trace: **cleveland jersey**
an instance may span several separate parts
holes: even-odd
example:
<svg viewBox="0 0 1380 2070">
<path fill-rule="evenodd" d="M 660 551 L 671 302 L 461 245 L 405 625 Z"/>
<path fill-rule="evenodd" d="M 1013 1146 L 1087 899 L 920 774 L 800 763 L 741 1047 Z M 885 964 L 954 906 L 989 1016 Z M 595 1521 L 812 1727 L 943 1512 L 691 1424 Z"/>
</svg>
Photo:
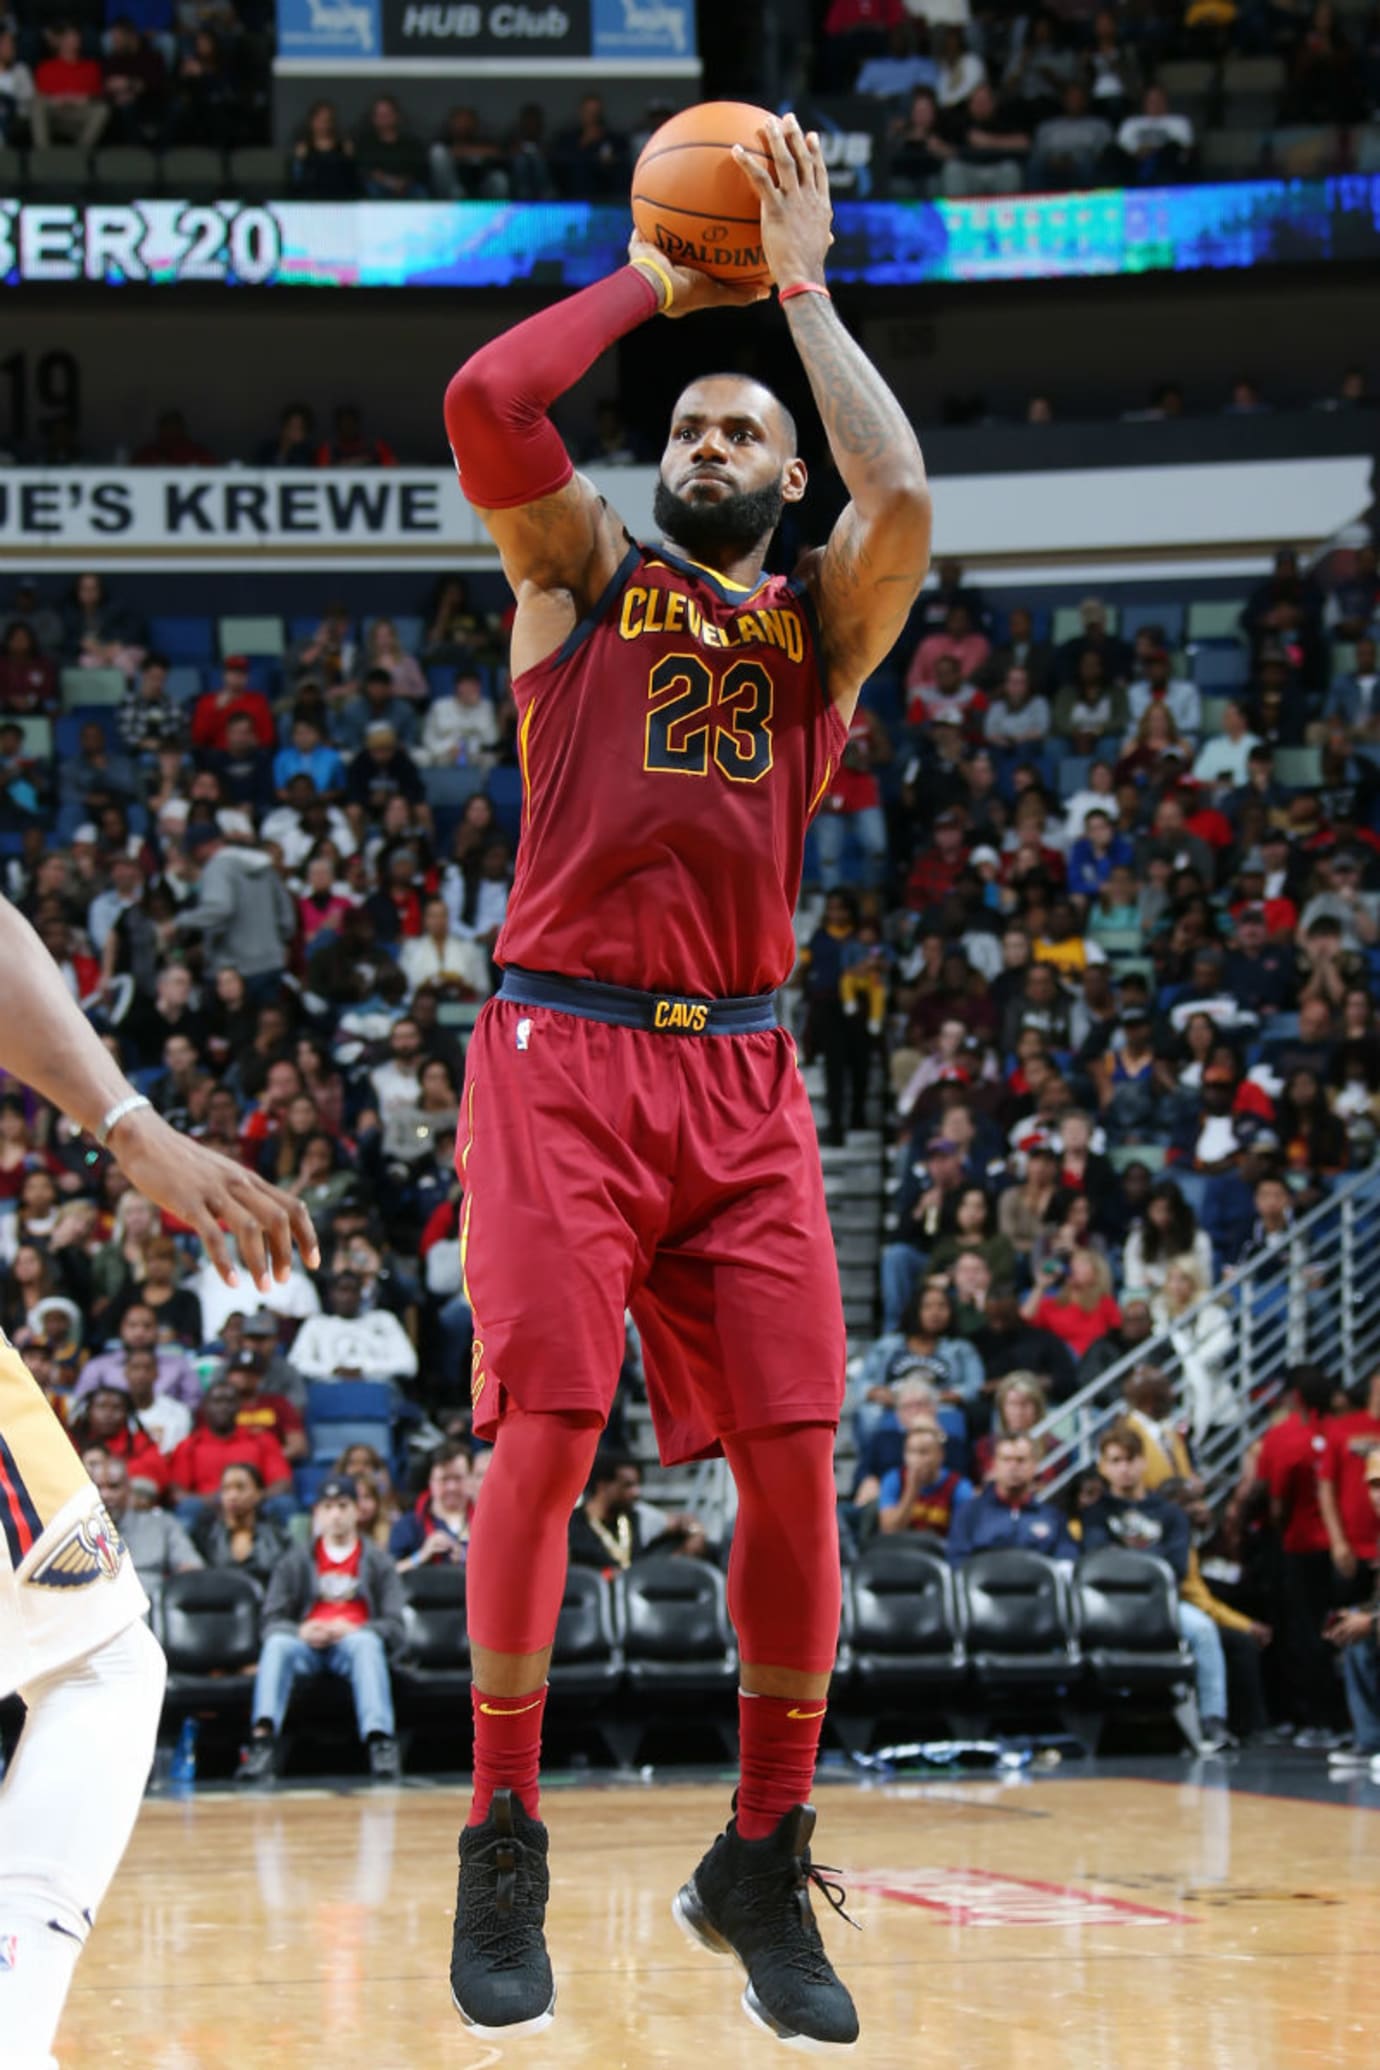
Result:
<svg viewBox="0 0 1380 2070">
<path fill-rule="evenodd" d="M 786 980 L 796 959 L 792 919 L 799 890 L 805 832 L 840 762 L 847 731 L 829 697 L 810 600 L 800 584 L 770 575 L 748 590 L 665 550 L 633 546 L 591 614 L 552 656 L 513 681 L 524 796 L 523 832 L 513 890 L 496 952 L 499 963 L 652 991 L 719 997 L 771 992 Z"/>
</svg>

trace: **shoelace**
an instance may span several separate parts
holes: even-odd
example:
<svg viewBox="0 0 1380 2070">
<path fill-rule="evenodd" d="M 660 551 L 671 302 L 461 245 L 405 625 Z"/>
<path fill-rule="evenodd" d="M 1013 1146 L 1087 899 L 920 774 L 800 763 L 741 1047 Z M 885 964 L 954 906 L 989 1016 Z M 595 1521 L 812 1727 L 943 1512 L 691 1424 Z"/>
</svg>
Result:
<svg viewBox="0 0 1380 2070">
<path fill-rule="evenodd" d="M 826 1879 L 841 1877 L 842 1872 L 835 1868 L 811 1863 L 807 1868 L 803 1866 L 803 1883 L 815 1885 L 826 1899 L 835 1913 L 856 1930 L 862 1931 L 861 1924 L 846 1912 L 846 1889 L 840 1881 L 832 1882 Z"/>
<path fill-rule="evenodd" d="M 472 1858 L 474 1867 L 492 1867 L 496 1875 L 492 1910 L 469 1927 L 476 1948 L 494 1970 L 522 1968 L 530 1956 L 538 1921 L 531 1915 L 540 1909 L 541 1900 L 533 1888 L 535 1870 L 522 1860 L 525 1853 L 521 1843 L 503 1836 Z"/>
<path fill-rule="evenodd" d="M 828 1880 L 841 1874 L 838 1870 L 810 1863 L 797 1856 L 785 1870 L 779 1868 L 744 1879 L 739 1889 L 748 1905 L 779 1919 L 782 1898 L 806 1897 L 811 1883 L 818 1888 L 834 1912 L 856 1929 L 862 1928 L 845 1910 L 845 1891 L 841 1883 Z M 784 1961 L 815 1983 L 836 1983 L 836 1976 L 827 1956 L 817 1924 L 807 1902 L 788 1909 L 787 1920 L 796 1929 L 780 1952 Z M 789 1886 L 783 1892 L 783 1874 Z"/>
</svg>

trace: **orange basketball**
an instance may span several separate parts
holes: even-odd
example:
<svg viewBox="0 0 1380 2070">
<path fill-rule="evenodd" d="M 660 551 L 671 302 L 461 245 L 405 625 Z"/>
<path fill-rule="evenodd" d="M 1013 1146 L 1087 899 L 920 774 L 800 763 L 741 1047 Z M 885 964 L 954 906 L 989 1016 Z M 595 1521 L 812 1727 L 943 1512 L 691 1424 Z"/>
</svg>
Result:
<svg viewBox="0 0 1380 2070">
<path fill-rule="evenodd" d="M 632 214 L 639 235 L 662 251 L 671 262 L 727 280 L 756 286 L 769 278 L 763 259 L 758 198 L 748 177 L 731 156 L 733 145 L 741 145 L 769 165 L 760 132 L 770 118 L 767 110 L 744 103 L 716 100 L 677 113 L 652 134 L 639 158 L 633 176 Z"/>
</svg>

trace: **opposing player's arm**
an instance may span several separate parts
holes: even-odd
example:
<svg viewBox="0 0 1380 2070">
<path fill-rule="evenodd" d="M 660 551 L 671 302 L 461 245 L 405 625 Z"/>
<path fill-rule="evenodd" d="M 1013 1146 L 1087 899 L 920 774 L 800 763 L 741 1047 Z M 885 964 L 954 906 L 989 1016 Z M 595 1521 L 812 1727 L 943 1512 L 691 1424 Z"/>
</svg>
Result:
<svg viewBox="0 0 1380 2070">
<path fill-rule="evenodd" d="M 588 480 L 578 474 L 548 413 L 552 403 L 578 381 L 605 349 L 658 312 L 680 316 L 701 308 L 755 300 L 766 288 L 747 290 L 669 265 L 655 250 L 634 238 L 626 268 L 527 320 L 480 350 L 460 368 L 447 388 L 444 420 L 463 489 L 497 545 L 518 603 L 513 659 L 514 673 L 534 665 L 556 649 L 610 583 L 627 549 L 626 529 Z"/>
<path fill-rule="evenodd" d="M 851 498 L 823 551 L 813 556 L 806 570 L 820 616 L 835 701 L 846 718 L 851 717 L 862 683 L 888 654 L 905 623 L 928 567 L 933 510 L 924 465 L 912 427 L 894 395 L 846 329 L 826 295 L 805 293 L 792 296 L 783 306 L 838 468 Z M 832 239 L 828 176 L 817 137 L 805 137 L 793 115 L 763 132 L 772 159 L 770 170 L 741 150 L 735 154 L 759 192 L 765 254 L 778 287 L 822 282 L 825 257 Z"/>
<path fill-rule="evenodd" d="M 267 1291 L 269 1271 L 282 1280 L 289 1275 L 294 1238 L 309 1266 L 319 1259 L 314 1229 L 306 1209 L 242 1167 L 177 1133 L 146 1104 L 119 1121 L 111 1135 L 109 1149 L 138 1190 L 197 1231 L 223 1278 L 234 1285 L 236 1276 L 223 1231 L 233 1233 L 241 1259 L 261 1289 Z M 0 1065 L 27 1084 L 92 1133 L 118 1104 L 134 1097 L 133 1088 L 74 1000 L 51 957 L 27 921 L 7 900 L 0 896 L 0 965 L 7 979 L 5 1011 L 0 1021 Z"/>
</svg>

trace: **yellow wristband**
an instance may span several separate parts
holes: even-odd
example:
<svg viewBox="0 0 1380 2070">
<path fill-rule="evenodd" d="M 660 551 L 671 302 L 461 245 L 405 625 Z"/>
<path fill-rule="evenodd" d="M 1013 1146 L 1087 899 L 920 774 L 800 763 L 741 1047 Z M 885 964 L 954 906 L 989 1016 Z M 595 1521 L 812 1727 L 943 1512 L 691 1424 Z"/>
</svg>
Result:
<svg viewBox="0 0 1380 2070">
<path fill-rule="evenodd" d="M 640 257 L 629 262 L 634 266 L 655 275 L 663 284 L 666 298 L 661 313 L 669 311 L 674 303 L 674 284 L 670 272 L 658 261 L 650 257 Z"/>
</svg>

